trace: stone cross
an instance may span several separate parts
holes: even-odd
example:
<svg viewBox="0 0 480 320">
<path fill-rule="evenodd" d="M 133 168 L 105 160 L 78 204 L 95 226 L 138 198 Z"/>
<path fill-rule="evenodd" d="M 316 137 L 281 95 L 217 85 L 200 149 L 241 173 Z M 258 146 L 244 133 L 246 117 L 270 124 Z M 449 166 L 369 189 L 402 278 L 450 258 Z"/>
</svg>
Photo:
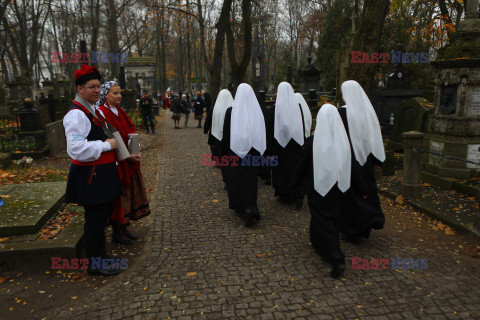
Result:
<svg viewBox="0 0 480 320">
<path fill-rule="evenodd" d="M 478 0 L 468 0 L 466 4 L 466 11 L 465 15 L 466 19 L 477 19 L 478 17 L 478 7 L 479 3 Z"/>
</svg>

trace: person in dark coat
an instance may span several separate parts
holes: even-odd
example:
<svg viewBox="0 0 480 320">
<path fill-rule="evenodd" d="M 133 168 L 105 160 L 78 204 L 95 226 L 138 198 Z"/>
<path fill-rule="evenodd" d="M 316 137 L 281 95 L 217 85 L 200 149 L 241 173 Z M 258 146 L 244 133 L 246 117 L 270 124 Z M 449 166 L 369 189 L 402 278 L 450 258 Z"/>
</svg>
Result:
<svg viewBox="0 0 480 320">
<path fill-rule="evenodd" d="M 332 268 L 330 275 L 335 278 L 341 276 L 345 269 L 345 257 L 340 247 L 338 224 L 341 212 L 341 207 L 345 197 L 344 192 L 348 190 L 350 183 L 351 152 L 348 138 L 341 119 L 336 108 L 329 104 L 324 104 L 317 115 L 315 135 L 306 139 L 299 161 L 296 168 L 295 177 L 298 183 L 305 180 L 307 199 L 311 214 L 310 229 L 310 241 L 315 250 Z"/>
<path fill-rule="evenodd" d="M 152 108 L 153 103 L 152 99 L 148 94 L 147 90 L 143 90 L 143 94 L 140 100 L 140 107 L 142 111 L 142 116 L 146 134 L 147 133 L 149 133 L 148 121 L 150 124 L 151 130 L 153 134 L 155 134 L 155 130 L 154 126 Z"/>
<path fill-rule="evenodd" d="M 188 124 L 189 117 L 190 111 L 190 104 L 187 99 L 187 95 L 185 94 L 182 95 L 181 104 L 182 108 L 184 116 L 185 116 L 185 122 L 184 127 L 186 128 Z"/>
<path fill-rule="evenodd" d="M 299 189 L 300 186 L 295 185 L 294 180 L 294 174 L 293 169 L 298 161 L 305 138 L 304 133 L 304 122 L 301 108 L 294 94 L 293 89 L 290 84 L 286 82 L 282 82 L 278 87 L 276 103 L 270 113 L 270 131 L 269 154 L 278 156 L 278 166 L 272 167 L 272 182 L 275 192 L 275 196 L 279 196 L 279 200 L 286 204 L 295 204 L 298 208 L 302 206 L 303 200 L 303 196 Z"/>
<path fill-rule="evenodd" d="M 199 122 L 197 128 L 201 128 L 201 121 L 202 121 L 205 104 L 203 99 L 201 96 L 201 92 L 199 91 L 196 92 L 196 97 L 193 101 L 193 105 L 195 116 L 195 120 L 196 118 Z"/>
<path fill-rule="evenodd" d="M 180 117 L 184 110 L 182 106 L 182 103 L 180 98 L 178 95 L 174 95 L 172 103 L 172 110 L 173 114 L 172 119 L 174 119 L 175 127 L 175 129 L 180 129 Z"/>
<path fill-rule="evenodd" d="M 356 81 L 350 80 L 342 84 L 342 95 L 346 105 L 338 109 L 348 135 L 352 151 L 351 170 L 351 187 L 347 194 L 347 199 L 344 203 L 340 220 L 340 230 L 344 235 L 345 239 L 356 242 L 363 238 L 368 238 L 372 229 L 378 230 L 384 228 L 385 218 L 381 208 L 375 177 L 375 165 L 381 166 L 385 158 L 384 146 L 378 119 L 371 103 L 361 86 Z"/>
<path fill-rule="evenodd" d="M 261 219 L 260 212 L 257 205 L 257 190 L 258 166 L 255 166 L 252 159 L 263 155 L 266 149 L 266 142 L 265 121 L 261 110 L 252 88 L 248 84 L 242 83 L 237 90 L 235 99 L 232 107 L 226 110 L 223 131 L 222 156 L 228 156 L 229 158 L 227 169 L 227 188 L 229 200 L 229 207 L 239 214 L 244 221 L 247 227 L 251 227 L 255 221 Z"/>
</svg>

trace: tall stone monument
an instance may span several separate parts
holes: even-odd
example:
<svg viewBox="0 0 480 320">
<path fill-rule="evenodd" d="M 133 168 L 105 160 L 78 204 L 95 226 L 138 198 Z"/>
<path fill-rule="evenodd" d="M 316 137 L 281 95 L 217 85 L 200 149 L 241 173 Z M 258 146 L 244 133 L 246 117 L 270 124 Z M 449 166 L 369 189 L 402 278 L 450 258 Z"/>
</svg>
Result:
<svg viewBox="0 0 480 320">
<path fill-rule="evenodd" d="M 480 162 L 480 22 L 477 0 L 469 0 L 467 4 L 466 19 L 460 23 L 453 42 L 439 55 L 439 59 L 430 63 L 434 67 L 435 89 L 434 114 L 430 116 L 427 128 L 426 143 L 429 150 L 473 161 Z M 480 167 L 475 165 L 432 155 L 429 155 L 426 169 L 441 176 L 467 179 L 473 176 Z"/>
</svg>

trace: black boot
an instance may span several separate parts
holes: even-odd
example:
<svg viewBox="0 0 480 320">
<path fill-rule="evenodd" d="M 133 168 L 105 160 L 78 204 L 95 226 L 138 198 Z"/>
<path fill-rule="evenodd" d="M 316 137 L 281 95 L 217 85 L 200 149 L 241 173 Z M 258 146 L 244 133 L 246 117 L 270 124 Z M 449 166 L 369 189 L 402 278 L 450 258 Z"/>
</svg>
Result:
<svg viewBox="0 0 480 320">
<path fill-rule="evenodd" d="M 126 225 L 121 225 L 121 229 L 124 235 L 128 238 L 132 240 L 136 240 L 139 238 L 135 236 L 131 233 L 130 232 L 127 228 Z"/>
<path fill-rule="evenodd" d="M 243 218 L 245 221 L 245 225 L 246 227 L 250 227 L 253 226 L 254 222 L 254 214 L 251 209 L 246 209 L 243 213 Z"/>
<path fill-rule="evenodd" d="M 345 270 L 345 264 L 334 264 L 329 275 L 333 278 L 338 278 L 343 275 L 343 274 Z"/>
<path fill-rule="evenodd" d="M 112 240 L 120 244 L 125 245 L 129 245 L 133 244 L 133 241 L 124 235 L 121 228 L 120 224 L 117 222 L 112 222 Z"/>
</svg>

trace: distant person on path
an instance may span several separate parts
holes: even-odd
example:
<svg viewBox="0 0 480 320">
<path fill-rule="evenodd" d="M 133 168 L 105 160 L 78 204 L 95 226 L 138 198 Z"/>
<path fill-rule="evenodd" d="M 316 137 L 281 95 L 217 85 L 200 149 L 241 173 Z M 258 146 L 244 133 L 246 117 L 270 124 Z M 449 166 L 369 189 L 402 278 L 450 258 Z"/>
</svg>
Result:
<svg viewBox="0 0 480 320">
<path fill-rule="evenodd" d="M 272 118 L 269 127 L 273 132 L 268 135 L 272 140 L 269 144 L 269 153 L 273 155 L 278 155 L 278 166 L 272 168 L 272 185 L 275 191 L 275 196 L 278 196 L 280 201 L 286 204 L 294 204 L 298 207 L 302 207 L 303 196 L 299 191 L 299 186 L 294 185 L 294 174 L 292 168 L 294 168 L 300 155 L 305 138 L 304 120 L 301 108 L 294 94 L 292 86 L 288 82 L 283 82 L 278 85 L 276 103 L 269 113 Z"/>
<path fill-rule="evenodd" d="M 172 108 L 171 107 L 171 98 L 170 91 L 167 91 L 164 98 L 164 106 L 168 109 Z"/>
<path fill-rule="evenodd" d="M 140 168 L 140 155 L 132 154 L 130 158 L 118 162 L 118 169 L 123 195 L 114 202 L 114 211 L 111 220 L 112 228 L 113 232 L 112 237 L 114 241 L 124 245 L 132 244 L 138 238 L 130 233 L 127 227 L 131 220 L 137 220 L 150 214 L 150 210 L 142 175 Z M 120 86 L 113 80 L 102 85 L 100 93 L 100 97 L 97 105 L 100 112 L 112 126 L 119 131 L 126 146 L 128 146 L 129 134 L 136 133 L 135 127 L 126 113 L 120 106 L 120 102 L 122 97 Z"/>
<path fill-rule="evenodd" d="M 375 176 L 375 165 L 381 166 L 385 158 L 384 146 L 378 119 L 371 103 L 363 89 L 358 82 L 350 80 L 343 83 L 341 87 L 342 95 L 346 105 L 338 109 L 346 129 L 350 142 L 352 152 L 351 167 L 351 187 L 347 193 L 347 199 L 342 207 L 342 214 L 340 218 L 340 229 L 346 240 L 357 242 L 363 237 L 368 239 L 372 228 L 376 230 L 383 229 L 385 222 L 385 217 L 382 211 L 378 194 Z"/>
<path fill-rule="evenodd" d="M 250 227 L 254 224 L 255 220 L 260 220 L 261 216 L 257 204 L 257 194 L 258 186 L 257 184 L 259 167 L 251 163 L 248 165 L 242 165 L 243 159 L 248 157 L 259 156 L 263 156 L 267 146 L 266 138 L 265 123 L 262 111 L 259 105 L 254 92 L 250 85 L 243 83 L 237 89 L 233 107 L 226 110 L 224 122 L 223 133 L 222 155 L 226 155 L 239 158 L 236 166 L 231 163 L 226 167 L 227 175 L 227 188 L 229 200 L 229 207 L 239 214 L 244 221 L 246 226 Z"/>
<path fill-rule="evenodd" d="M 72 163 L 68 177 L 66 191 L 66 203 L 75 203 L 85 208 L 85 217 L 83 238 L 85 243 L 87 256 L 90 260 L 88 273 L 105 276 L 118 274 L 120 269 L 106 268 L 102 265 L 96 269 L 91 268 L 94 257 L 104 259 L 109 258 L 106 251 L 105 230 L 107 220 L 113 210 L 113 203 L 122 193 L 119 175 L 115 157 L 116 142 L 113 138 L 109 138 L 110 133 L 108 129 L 104 130 L 105 123 L 103 117 L 95 110 L 94 106 L 100 96 L 100 81 L 102 77 L 96 68 L 83 64 L 80 70 L 76 70 L 74 75 L 77 94 L 75 98 L 63 120 L 67 144 L 67 152 L 72 159 Z"/>
<path fill-rule="evenodd" d="M 175 129 L 180 129 L 180 122 L 181 114 L 183 113 L 183 109 L 181 100 L 179 96 L 177 95 L 173 95 L 172 108 L 173 115 L 172 118 L 174 121 Z"/>
<path fill-rule="evenodd" d="M 193 106 L 195 115 L 195 119 L 199 121 L 197 128 L 201 128 L 201 123 L 203 116 L 204 108 L 205 104 L 203 99 L 201 96 L 201 92 L 199 91 L 196 92 L 196 97 L 193 101 Z"/>
<path fill-rule="evenodd" d="M 153 103 L 152 98 L 148 96 L 148 94 L 147 90 L 143 90 L 143 94 L 140 101 L 140 105 L 142 112 L 142 116 L 146 134 L 147 133 L 149 133 L 148 121 L 150 124 L 152 133 L 155 134 L 155 130 L 154 126 L 152 108 Z"/>
<path fill-rule="evenodd" d="M 342 205 L 345 200 L 344 192 L 348 190 L 350 186 L 351 152 L 348 138 L 342 121 L 336 108 L 329 104 L 324 104 L 317 115 L 315 132 L 315 136 L 307 138 L 296 167 L 295 176 L 298 184 L 305 179 L 307 199 L 311 214 L 310 229 L 310 241 L 316 252 L 328 263 L 332 266 L 330 275 L 334 278 L 340 277 L 345 269 L 345 257 L 340 247 L 339 233 L 338 226 Z"/>
<path fill-rule="evenodd" d="M 185 94 L 183 94 L 182 97 L 181 104 L 183 111 L 183 112 L 185 116 L 185 120 L 184 127 L 186 128 L 188 124 L 189 117 L 190 111 L 191 113 L 190 108 L 191 108 L 189 103 L 187 99 L 187 95 Z"/>
</svg>

